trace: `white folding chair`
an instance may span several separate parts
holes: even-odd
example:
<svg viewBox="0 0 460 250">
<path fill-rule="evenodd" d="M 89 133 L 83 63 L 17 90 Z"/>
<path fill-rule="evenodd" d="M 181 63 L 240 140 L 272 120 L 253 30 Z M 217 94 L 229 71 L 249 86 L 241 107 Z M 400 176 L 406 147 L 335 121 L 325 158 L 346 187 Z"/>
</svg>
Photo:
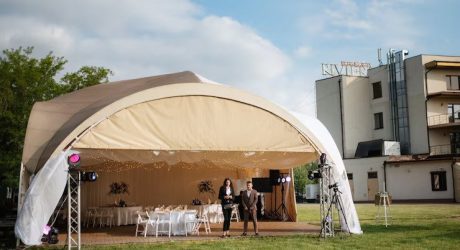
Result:
<svg viewBox="0 0 460 250">
<path fill-rule="evenodd" d="M 103 209 L 101 208 L 96 208 L 95 207 L 94 212 L 92 220 L 94 221 L 92 221 L 92 225 L 93 229 L 99 222 L 99 225 L 101 225 L 103 218 Z"/>
<path fill-rule="evenodd" d="M 192 224 L 191 228 L 191 231 L 193 235 L 197 222 L 197 211 L 195 210 L 186 210 L 183 215 L 184 217 L 184 225 L 185 235 L 187 238 L 188 234 L 188 225 Z"/>
<path fill-rule="evenodd" d="M 111 227 L 114 223 L 114 217 L 112 209 L 108 208 L 103 208 L 105 209 L 101 209 L 101 212 L 99 218 L 100 223 L 100 227 L 105 226 L 109 226 L 111 229 Z"/>
<path fill-rule="evenodd" d="M 89 226 L 92 222 L 94 227 L 94 225 L 93 221 L 96 214 L 96 208 L 94 207 L 90 207 L 88 208 L 87 209 L 85 215 L 85 221 L 84 225 L 87 227 L 89 227 Z"/>
<path fill-rule="evenodd" d="M 136 211 L 137 217 L 136 229 L 135 236 L 137 237 L 139 233 L 143 233 L 145 238 L 146 235 L 148 222 L 149 222 L 149 218 L 147 217 L 142 216 L 140 211 Z M 143 230 L 139 230 L 139 226 L 142 226 L 143 228 Z"/>
<path fill-rule="evenodd" d="M 146 237 L 148 230 L 149 226 L 151 226 L 157 238 L 157 229 L 158 217 L 157 212 L 145 212 L 147 219 L 147 220 L 144 232 L 144 237 Z"/>
<path fill-rule="evenodd" d="M 224 222 L 224 217 L 222 207 L 223 206 L 219 205 L 217 207 L 217 223 L 221 224 L 222 223 Z"/>
<path fill-rule="evenodd" d="M 211 231 L 209 220 L 207 213 L 202 213 L 201 215 L 196 221 L 195 227 L 192 233 L 199 235 L 199 231 L 201 227 L 201 225 L 203 225 L 205 229 L 206 234 L 209 234 Z"/>
<path fill-rule="evenodd" d="M 155 212 L 156 216 L 157 214 L 156 229 L 156 237 L 158 237 L 158 233 L 168 233 L 168 237 L 172 236 L 171 235 L 171 212 L 167 211 L 169 212 Z M 168 230 L 159 230 L 159 225 L 166 225 L 167 229 Z"/>
<path fill-rule="evenodd" d="M 231 221 L 235 219 L 238 223 L 240 219 L 240 218 L 238 206 L 238 204 L 233 204 L 232 209 L 230 221 L 231 219 Z"/>
</svg>

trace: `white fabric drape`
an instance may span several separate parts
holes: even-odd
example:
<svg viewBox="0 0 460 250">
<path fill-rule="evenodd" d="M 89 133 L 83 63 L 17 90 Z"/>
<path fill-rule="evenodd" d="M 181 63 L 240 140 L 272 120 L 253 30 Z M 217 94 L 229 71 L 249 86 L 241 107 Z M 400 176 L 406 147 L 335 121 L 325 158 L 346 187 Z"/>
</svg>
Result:
<svg viewBox="0 0 460 250">
<path fill-rule="evenodd" d="M 318 120 L 314 118 L 297 114 L 294 115 L 301 121 L 305 128 L 298 128 L 303 132 L 306 137 L 311 139 L 319 149 L 322 152 L 327 154 L 328 161 L 332 167 L 332 176 L 335 183 L 339 183 L 339 189 L 342 193 L 341 195 L 344 208 L 343 208 L 346 218 L 346 223 L 340 214 L 342 230 L 348 231 L 347 224 L 349 228 L 350 233 L 357 234 L 362 234 L 359 220 L 353 200 L 350 187 L 347 176 L 345 166 L 340 153 L 331 135 L 325 126 Z"/>
<path fill-rule="evenodd" d="M 76 151 L 69 150 L 58 155 L 57 157 L 49 159 L 42 169 L 36 174 L 32 181 L 26 194 L 24 203 L 18 214 L 15 226 L 15 233 L 17 237 L 21 239 L 24 244 L 29 245 L 40 245 L 44 227 L 48 222 L 56 207 L 64 191 L 66 185 L 68 165 L 67 164 L 67 156 Z"/>
</svg>

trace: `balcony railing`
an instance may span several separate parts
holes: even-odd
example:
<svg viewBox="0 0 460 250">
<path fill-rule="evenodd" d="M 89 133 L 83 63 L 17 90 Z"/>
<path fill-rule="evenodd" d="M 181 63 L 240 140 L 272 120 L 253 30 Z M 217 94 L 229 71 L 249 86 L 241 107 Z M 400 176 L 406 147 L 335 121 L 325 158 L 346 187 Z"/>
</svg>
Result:
<svg viewBox="0 0 460 250">
<path fill-rule="evenodd" d="M 458 144 L 450 144 L 440 145 L 430 146 L 430 155 L 449 155 L 460 154 L 460 143 L 456 143 Z"/>
<path fill-rule="evenodd" d="M 459 118 L 455 118 L 451 115 L 453 114 L 439 114 L 441 115 L 436 115 L 428 117 L 428 126 L 433 126 L 446 124 L 455 123 L 460 123 L 460 119 Z"/>
</svg>

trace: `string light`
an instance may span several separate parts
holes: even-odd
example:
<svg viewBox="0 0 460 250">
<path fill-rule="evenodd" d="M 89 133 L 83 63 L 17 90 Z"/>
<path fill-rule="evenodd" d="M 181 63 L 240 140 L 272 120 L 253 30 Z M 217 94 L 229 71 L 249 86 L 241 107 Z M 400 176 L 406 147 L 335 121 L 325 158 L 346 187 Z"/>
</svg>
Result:
<svg viewBox="0 0 460 250">
<path fill-rule="evenodd" d="M 97 172 L 118 173 L 135 169 L 143 169 L 147 171 L 152 171 L 162 168 L 168 168 L 169 171 L 173 168 L 195 169 L 200 168 L 218 168 L 227 169 L 231 168 L 240 169 L 265 169 L 270 165 L 276 164 L 269 159 L 274 157 L 278 154 L 285 157 L 290 154 L 297 156 L 295 152 L 249 152 L 250 156 L 248 158 L 248 152 L 237 151 L 233 152 L 221 151 L 183 151 L 177 150 L 173 151 L 169 150 L 144 150 L 100 149 L 76 149 L 81 151 L 83 161 L 84 169 L 97 169 Z M 295 162 L 287 160 L 282 162 L 288 162 L 291 164 Z M 121 160 L 125 157 L 127 160 Z"/>
</svg>

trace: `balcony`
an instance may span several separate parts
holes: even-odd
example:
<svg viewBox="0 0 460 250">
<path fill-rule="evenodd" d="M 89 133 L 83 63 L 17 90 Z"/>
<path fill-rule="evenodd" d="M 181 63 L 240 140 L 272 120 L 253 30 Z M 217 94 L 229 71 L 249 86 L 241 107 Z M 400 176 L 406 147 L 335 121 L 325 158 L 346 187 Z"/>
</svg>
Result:
<svg viewBox="0 0 460 250">
<path fill-rule="evenodd" d="M 460 99 L 460 91 L 457 89 L 451 89 L 447 88 L 447 90 L 438 92 L 430 93 L 427 95 L 427 99 L 439 98 L 448 99 L 453 99 L 457 100 Z"/>
<path fill-rule="evenodd" d="M 449 155 L 456 155 L 460 154 L 460 143 L 455 143 L 457 144 L 450 144 L 440 145 L 430 146 L 430 156 Z"/>
<path fill-rule="evenodd" d="M 458 118 L 453 118 L 455 117 L 451 114 L 445 113 L 447 114 L 443 114 L 431 116 L 428 117 L 428 127 L 431 128 L 446 128 L 451 127 L 460 126 L 460 117 Z"/>
</svg>

